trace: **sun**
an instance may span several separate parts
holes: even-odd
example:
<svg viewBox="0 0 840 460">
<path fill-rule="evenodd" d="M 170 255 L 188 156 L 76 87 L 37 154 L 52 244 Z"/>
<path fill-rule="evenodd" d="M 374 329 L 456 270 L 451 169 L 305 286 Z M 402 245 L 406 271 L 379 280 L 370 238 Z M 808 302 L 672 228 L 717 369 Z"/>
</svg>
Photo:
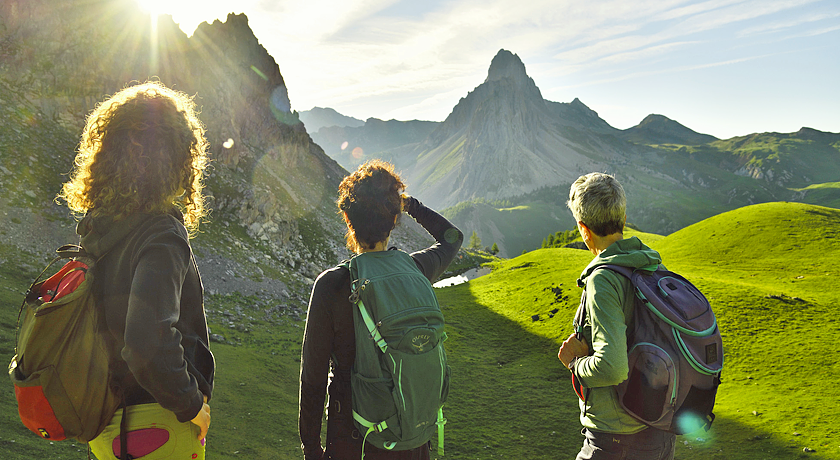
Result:
<svg viewBox="0 0 840 460">
<path fill-rule="evenodd" d="M 200 23 L 226 17 L 230 7 L 228 1 L 224 0 L 135 0 L 141 9 L 149 13 L 153 21 L 160 15 L 164 14 L 171 15 L 173 19 L 188 36 L 192 34 Z"/>
<path fill-rule="evenodd" d="M 142 9 L 150 13 L 151 17 L 156 17 L 159 15 L 167 12 L 166 10 L 170 7 L 173 2 L 169 1 L 161 0 L 137 0 L 137 2 Z"/>
</svg>

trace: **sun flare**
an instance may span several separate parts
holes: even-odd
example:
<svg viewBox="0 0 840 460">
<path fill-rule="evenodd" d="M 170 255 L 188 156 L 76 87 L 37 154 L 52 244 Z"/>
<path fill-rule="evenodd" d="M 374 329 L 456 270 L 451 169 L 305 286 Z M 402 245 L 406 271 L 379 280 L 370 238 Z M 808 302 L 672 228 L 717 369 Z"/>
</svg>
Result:
<svg viewBox="0 0 840 460">
<path fill-rule="evenodd" d="M 137 2 L 142 9 L 148 12 L 152 17 L 156 17 L 161 14 L 166 13 L 167 8 L 171 7 L 172 1 L 168 2 L 163 0 L 137 0 Z"/>
<path fill-rule="evenodd" d="M 216 19 L 223 19 L 232 9 L 228 1 L 222 0 L 135 0 L 142 10 L 148 12 L 153 20 L 162 14 L 170 15 L 173 19 L 188 36 L 192 34 L 199 24 L 206 21 L 211 22 Z"/>
</svg>

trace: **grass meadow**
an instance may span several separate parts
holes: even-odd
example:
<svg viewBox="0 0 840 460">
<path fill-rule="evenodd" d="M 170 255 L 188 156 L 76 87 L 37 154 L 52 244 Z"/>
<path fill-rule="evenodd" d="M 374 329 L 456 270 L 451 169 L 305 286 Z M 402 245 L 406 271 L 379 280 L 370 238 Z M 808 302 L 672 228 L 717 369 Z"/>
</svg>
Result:
<svg viewBox="0 0 840 460">
<path fill-rule="evenodd" d="M 836 422 L 840 397 L 838 305 L 840 301 L 840 210 L 796 203 L 770 203 L 743 208 L 710 218 L 663 238 L 642 235 L 661 254 L 667 267 L 686 276 L 708 296 L 717 315 L 724 340 L 726 363 L 716 405 L 717 418 L 711 430 L 678 437 L 677 458 L 687 460 L 840 459 L 840 425 Z M 586 251 L 571 249 L 540 249 L 515 258 L 493 262 L 493 273 L 458 286 L 436 290 L 447 321 L 447 350 L 453 371 L 450 399 L 446 404 L 446 459 L 573 459 L 581 444 L 578 404 L 567 373 L 555 357 L 560 344 L 571 331 L 571 321 L 581 293 L 575 281 L 592 256 Z M 297 434 L 297 400 L 300 345 L 304 322 L 291 319 L 263 320 L 264 299 L 211 295 L 206 301 L 211 329 L 225 336 L 225 343 L 212 343 L 218 369 L 208 447 L 208 459 L 301 459 Z M 0 450 L 7 459 L 86 459 L 85 446 L 69 441 L 50 443 L 31 434 L 19 423 L 11 384 L 0 385 Z M 0 279 L 0 354 L 6 359 L 12 356 L 15 324 L 20 295 L 34 274 L 9 261 L 16 252 L 0 243 L 3 252 Z M 248 327 L 236 327 L 224 312 L 238 309 L 246 314 Z M 41 264 L 39 256 L 23 254 L 36 264 Z"/>
</svg>

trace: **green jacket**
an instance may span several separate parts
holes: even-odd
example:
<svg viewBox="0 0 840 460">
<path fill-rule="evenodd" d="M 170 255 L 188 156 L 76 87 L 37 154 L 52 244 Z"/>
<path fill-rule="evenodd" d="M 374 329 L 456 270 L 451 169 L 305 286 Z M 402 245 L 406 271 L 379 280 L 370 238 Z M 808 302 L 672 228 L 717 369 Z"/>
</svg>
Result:
<svg viewBox="0 0 840 460">
<path fill-rule="evenodd" d="M 627 379 L 628 373 L 626 330 L 632 319 L 635 293 L 629 280 L 608 269 L 595 270 L 601 265 L 610 264 L 642 269 L 654 270 L 662 262 L 659 254 L 646 246 L 636 237 L 616 241 L 603 252 L 594 258 L 582 273 L 578 283 L 581 287 L 585 282 L 586 298 L 586 317 L 582 333 L 590 349 L 590 355 L 576 360 L 574 364 L 573 371 L 583 385 L 590 389 L 587 401 L 580 401 L 581 422 L 584 427 L 597 431 L 614 433 L 631 434 L 643 430 L 646 426 L 629 415 L 619 405 L 613 386 Z"/>
</svg>

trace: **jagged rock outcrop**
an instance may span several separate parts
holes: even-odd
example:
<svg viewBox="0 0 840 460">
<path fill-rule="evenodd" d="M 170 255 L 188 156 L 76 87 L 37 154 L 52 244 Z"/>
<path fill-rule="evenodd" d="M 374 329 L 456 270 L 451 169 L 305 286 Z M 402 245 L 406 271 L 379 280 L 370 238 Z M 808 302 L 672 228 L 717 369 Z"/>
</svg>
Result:
<svg viewBox="0 0 840 460">
<path fill-rule="evenodd" d="M 486 80 L 458 103 L 446 119 L 424 142 L 414 149 L 416 160 L 407 174 L 410 181 L 420 187 L 419 195 L 434 205 L 447 206 L 477 198 L 493 200 L 520 195 L 557 182 L 571 182 L 583 170 L 605 169 L 610 159 L 624 156 L 617 147 L 591 133 L 611 135 L 618 132 L 577 99 L 568 104 L 545 101 L 539 89 L 526 72 L 524 65 L 518 56 L 506 50 L 500 50 L 492 60 Z M 597 160 L 590 152 L 598 149 Z M 582 139 L 580 132 L 590 133 Z"/>
<path fill-rule="evenodd" d="M 67 210 L 57 205 L 45 208 L 58 191 L 69 170 L 85 116 L 97 102 L 134 81 L 155 79 L 195 97 L 210 143 L 210 163 L 206 178 L 212 224 L 204 226 L 196 242 L 199 247 L 206 241 L 208 253 L 249 245 L 224 232 L 237 227 L 246 233 L 273 260 L 285 257 L 325 267 L 344 255 L 341 245 L 343 226 L 333 207 L 337 186 L 346 172 L 311 140 L 294 112 L 278 65 L 254 36 L 244 15 L 230 14 L 225 21 L 201 24 L 191 38 L 186 36 L 168 16 L 160 16 L 154 28 L 135 0 L 70 0 L 56 3 L 44 0 L 10 0 L 0 3 L 0 104 L 5 125 L 0 130 L 0 179 L 4 192 L 0 205 L 5 211 L 32 221 L 25 224 L 37 227 L 38 216 L 48 212 L 67 220 Z M 72 228 L 58 226 L 56 240 L 72 241 Z M 293 261 L 290 267 L 312 277 L 312 268 Z M 241 276 L 260 267 L 241 267 Z M 54 249 L 52 241 L 34 250 Z M 219 241 L 239 243 L 218 248 Z"/>
</svg>

